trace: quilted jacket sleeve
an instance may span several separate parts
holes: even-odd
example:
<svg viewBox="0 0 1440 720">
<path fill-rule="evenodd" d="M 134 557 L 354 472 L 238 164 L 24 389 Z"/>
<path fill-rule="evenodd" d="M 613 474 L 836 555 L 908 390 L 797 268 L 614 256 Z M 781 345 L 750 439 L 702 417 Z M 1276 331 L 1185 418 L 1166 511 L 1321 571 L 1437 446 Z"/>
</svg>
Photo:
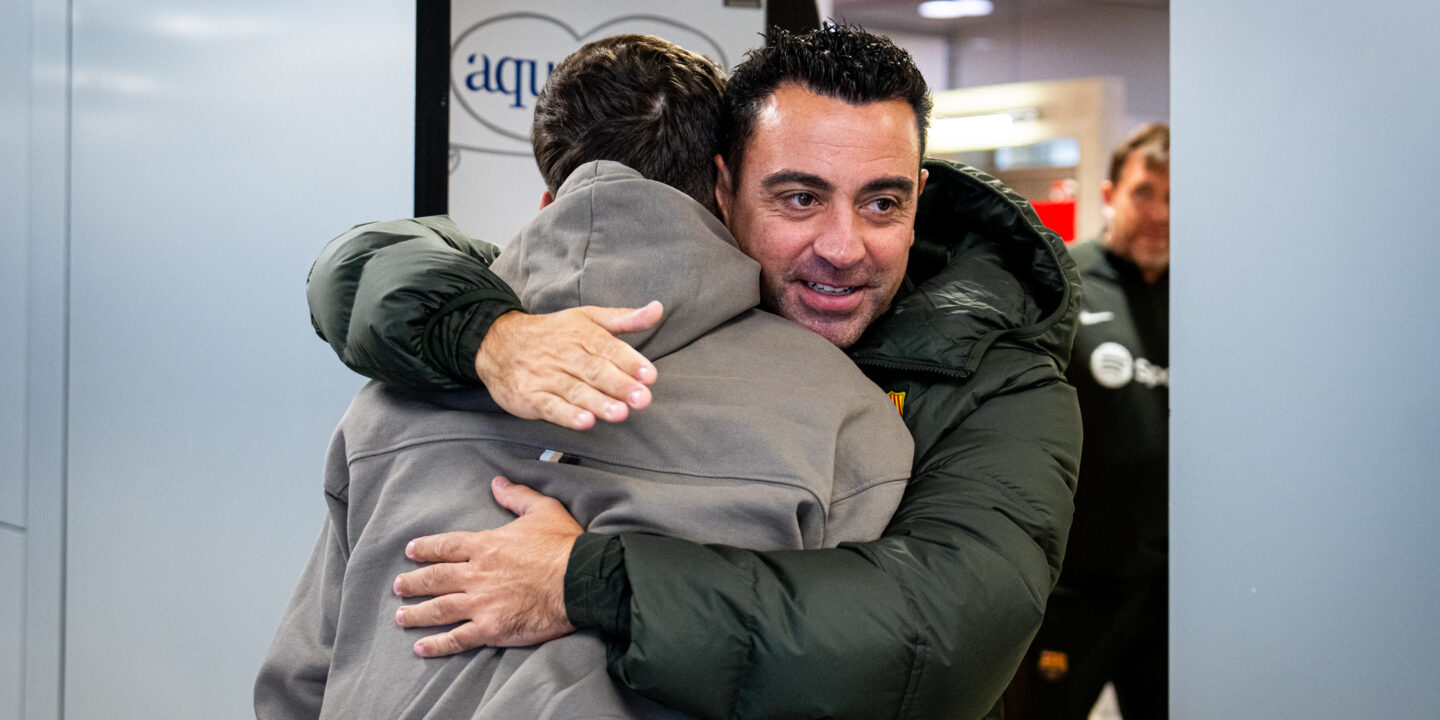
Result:
<svg viewBox="0 0 1440 720">
<path fill-rule="evenodd" d="M 482 338 L 496 317 L 521 307 L 513 291 L 488 270 L 499 251 L 492 245 L 466 237 L 447 217 L 437 217 L 362 224 L 332 240 L 320 253 L 307 279 L 307 296 L 313 326 L 349 368 L 369 377 L 409 386 L 451 389 L 479 385 L 473 365 Z"/>
<path fill-rule="evenodd" d="M 814 717 L 855 718 L 979 718 L 992 708 L 1018 665 L 1042 617 L 1044 602 L 1058 574 L 1071 518 L 1081 427 L 1073 389 L 1056 379 L 1051 371 L 1020 374 L 1007 388 L 980 403 L 921 456 L 896 516 L 881 539 L 827 550 L 763 553 L 642 535 L 584 536 L 573 554 L 566 593 L 572 617 L 600 627 L 611 643 L 611 674 L 648 696 L 705 718 Z"/>
</svg>

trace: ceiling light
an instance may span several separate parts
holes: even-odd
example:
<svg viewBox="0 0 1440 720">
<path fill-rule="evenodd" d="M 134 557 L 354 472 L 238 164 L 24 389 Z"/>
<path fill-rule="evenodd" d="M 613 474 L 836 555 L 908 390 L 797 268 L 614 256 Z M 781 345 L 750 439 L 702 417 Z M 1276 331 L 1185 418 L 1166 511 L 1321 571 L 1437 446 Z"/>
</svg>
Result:
<svg viewBox="0 0 1440 720">
<path fill-rule="evenodd" d="M 993 3 L 989 0 L 929 0 L 918 5 L 918 12 L 922 17 L 931 18 L 952 18 L 989 15 L 993 10 Z"/>
</svg>

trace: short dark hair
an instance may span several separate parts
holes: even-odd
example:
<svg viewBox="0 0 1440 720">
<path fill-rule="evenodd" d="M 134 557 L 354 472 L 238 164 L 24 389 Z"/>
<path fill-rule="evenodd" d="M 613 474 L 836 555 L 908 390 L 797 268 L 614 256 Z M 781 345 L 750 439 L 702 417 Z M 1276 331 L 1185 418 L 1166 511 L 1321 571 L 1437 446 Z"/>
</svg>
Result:
<svg viewBox="0 0 1440 720">
<path fill-rule="evenodd" d="M 1169 160 L 1170 133 L 1168 125 L 1161 123 L 1149 123 L 1140 126 L 1133 131 L 1125 141 L 1112 152 L 1109 178 L 1112 184 L 1118 184 L 1125 165 L 1130 155 L 1137 150 L 1141 152 L 1148 166 L 1154 169 L 1164 168 L 1168 170 Z"/>
<path fill-rule="evenodd" d="M 536 101 L 532 138 L 534 156 L 552 196 L 579 165 L 600 159 L 623 163 L 649 179 L 671 185 L 717 213 L 714 189 L 715 167 L 712 159 L 719 149 L 719 126 L 725 83 L 723 72 L 710 60 L 652 35 L 615 35 L 586 44 L 556 65 Z"/>
<path fill-rule="evenodd" d="M 795 34 L 774 26 L 766 35 L 766 46 L 750 51 L 744 61 L 734 69 L 726 92 L 723 140 L 725 162 L 733 183 L 738 186 L 745 149 L 753 135 L 757 117 L 766 100 L 784 83 L 794 83 L 813 93 L 845 101 L 853 105 L 896 100 L 907 102 L 915 113 L 920 153 L 923 159 L 932 102 L 926 82 L 909 53 L 886 38 L 847 24 L 829 24 L 807 33 Z"/>
</svg>

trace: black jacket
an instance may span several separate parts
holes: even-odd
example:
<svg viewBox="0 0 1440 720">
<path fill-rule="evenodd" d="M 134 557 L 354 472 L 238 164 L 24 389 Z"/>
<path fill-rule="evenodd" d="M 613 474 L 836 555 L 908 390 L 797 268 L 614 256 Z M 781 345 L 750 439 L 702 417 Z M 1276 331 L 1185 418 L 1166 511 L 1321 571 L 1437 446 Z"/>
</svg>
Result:
<svg viewBox="0 0 1440 720">
<path fill-rule="evenodd" d="M 606 632 L 613 675 L 651 697 L 703 717 L 975 718 L 994 707 L 1040 622 L 1046 598 L 1059 573 L 1071 519 L 1080 444 L 1080 421 L 1074 390 L 1063 381 L 1079 300 L 1079 277 L 1059 238 L 1041 225 L 1028 204 L 985 174 L 960 165 L 927 160 L 930 178 L 921 200 L 906 286 L 890 310 L 850 350 L 851 357 L 896 400 L 916 442 L 912 479 L 884 538 L 825 550 L 757 552 L 638 534 L 581 536 L 567 571 L 566 601 L 573 623 Z M 502 295 L 483 269 L 484 251 L 426 245 L 406 251 L 404 237 L 381 237 L 361 226 L 332 242 L 313 269 L 309 292 L 316 327 L 357 371 L 438 384 L 462 384 L 488 321 L 505 310 L 465 299 Z M 364 268 L 368 245 L 394 256 L 383 274 Z"/>
<path fill-rule="evenodd" d="M 1169 273 L 1147 284 L 1134 264 L 1106 250 L 1098 241 L 1088 241 L 1070 249 L 1083 278 L 1085 293 L 1068 381 L 1076 388 L 1085 420 L 1084 461 L 1068 558 L 1060 585 L 1074 591 L 1099 589 L 1109 592 L 1134 584 L 1147 586 L 1166 573 L 1168 552 L 1168 501 Z"/>
</svg>

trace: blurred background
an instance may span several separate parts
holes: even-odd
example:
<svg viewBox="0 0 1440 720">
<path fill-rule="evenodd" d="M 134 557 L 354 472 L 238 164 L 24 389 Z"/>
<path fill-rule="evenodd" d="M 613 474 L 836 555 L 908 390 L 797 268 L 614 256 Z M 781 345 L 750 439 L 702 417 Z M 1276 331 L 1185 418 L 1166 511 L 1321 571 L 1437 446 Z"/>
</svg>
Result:
<svg viewBox="0 0 1440 720">
<path fill-rule="evenodd" d="M 912 52 L 937 97 L 929 154 L 959 161 L 984 169 L 1036 204 L 1043 220 L 1068 241 L 1096 236 L 1103 225 L 1100 186 L 1107 174 L 1109 153 L 1129 129 L 1145 122 L 1168 122 L 1170 114 L 1170 16 L 1168 0 L 1050 0 L 941 2 L 929 4 L 889 0 L 834 0 L 833 15 L 885 34 Z"/>
<path fill-rule="evenodd" d="M 309 327 L 303 292 L 307 269 L 325 241 L 356 223 L 414 213 L 426 108 L 417 106 L 417 41 L 427 0 L 259 0 L 241 5 L 204 0 L 0 0 L 0 390 L 0 718 L 248 718 L 253 676 L 323 520 L 319 474 L 329 433 L 363 380 L 344 369 Z M 1136 122 L 1170 120 L 1175 130 L 1175 384 L 1172 396 L 1171 713 L 1178 718 L 1432 716 L 1439 705 L 1440 627 L 1432 608 L 1440 574 L 1426 568 L 1439 550 L 1440 452 L 1429 437 L 1440 423 L 1440 390 L 1428 378 L 1440 331 L 1432 314 L 1440 254 L 1423 217 L 1424 198 L 1440 195 L 1440 157 L 1429 120 L 1440 110 L 1439 8 L 1400 0 L 1253 3 L 1240 0 L 993 0 L 988 16 L 922 19 L 916 2 L 838 0 L 817 10 L 892 35 L 915 54 L 937 94 L 935 152 L 991 169 L 1047 208 L 1047 223 L 1086 238 L 1102 226 L 1095 163 Z M 739 13 L 754 2 L 548 3 L 544 13 L 693 13 L 703 3 Z M 755 34 L 769 8 L 751 8 Z"/>
</svg>

